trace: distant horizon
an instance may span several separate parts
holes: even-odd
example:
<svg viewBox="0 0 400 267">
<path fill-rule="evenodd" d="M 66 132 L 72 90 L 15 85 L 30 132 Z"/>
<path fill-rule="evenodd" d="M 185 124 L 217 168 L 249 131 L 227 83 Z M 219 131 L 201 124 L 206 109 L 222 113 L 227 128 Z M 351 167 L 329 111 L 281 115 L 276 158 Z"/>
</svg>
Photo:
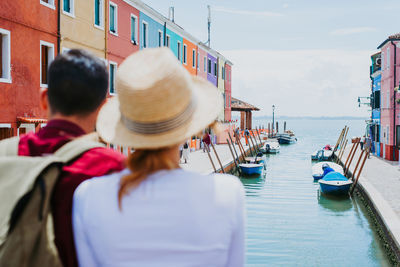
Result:
<svg viewBox="0 0 400 267">
<path fill-rule="evenodd" d="M 321 120 L 367 120 L 370 119 L 366 116 L 367 117 L 357 116 L 275 116 L 275 120 L 290 119 L 302 119 Z M 252 120 L 257 120 L 272 119 L 272 116 L 253 116 Z M 232 119 L 240 119 L 240 116 L 234 115 L 233 114 Z"/>
</svg>

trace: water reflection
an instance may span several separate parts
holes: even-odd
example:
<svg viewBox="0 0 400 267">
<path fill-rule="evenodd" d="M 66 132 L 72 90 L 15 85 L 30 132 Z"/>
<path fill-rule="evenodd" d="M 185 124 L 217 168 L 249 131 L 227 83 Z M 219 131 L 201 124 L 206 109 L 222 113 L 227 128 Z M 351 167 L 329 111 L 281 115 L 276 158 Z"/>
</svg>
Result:
<svg viewBox="0 0 400 267">
<path fill-rule="evenodd" d="M 325 195 L 318 191 L 318 204 L 325 209 L 333 212 L 337 215 L 341 215 L 341 213 L 351 210 L 353 206 L 353 203 L 351 199 L 347 196 L 333 196 Z"/>
</svg>

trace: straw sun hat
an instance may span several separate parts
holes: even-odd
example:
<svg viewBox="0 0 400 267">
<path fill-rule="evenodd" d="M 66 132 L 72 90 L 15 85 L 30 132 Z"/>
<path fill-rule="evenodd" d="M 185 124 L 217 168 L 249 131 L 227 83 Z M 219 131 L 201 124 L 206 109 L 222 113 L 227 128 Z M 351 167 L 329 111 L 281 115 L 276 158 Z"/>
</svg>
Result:
<svg viewBox="0 0 400 267">
<path fill-rule="evenodd" d="M 195 77 L 189 74 L 168 48 L 150 48 L 135 53 L 128 57 L 119 67 L 117 73 L 116 85 L 117 95 L 109 99 L 99 112 L 96 128 L 103 140 L 112 144 L 132 147 L 136 149 L 154 149 L 171 146 L 181 143 L 205 128 L 215 120 L 223 107 L 223 101 L 222 96 L 214 86 L 202 78 Z"/>
</svg>

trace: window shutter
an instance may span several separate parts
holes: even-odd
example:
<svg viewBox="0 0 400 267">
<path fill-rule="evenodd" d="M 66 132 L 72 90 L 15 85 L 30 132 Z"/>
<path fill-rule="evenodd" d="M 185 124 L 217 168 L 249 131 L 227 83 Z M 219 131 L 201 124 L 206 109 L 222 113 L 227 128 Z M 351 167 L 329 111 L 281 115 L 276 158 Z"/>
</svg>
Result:
<svg viewBox="0 0 400 267">
<path fill-rule="evenodd" d="M 47 84 L 47 77 L 48 59 L 48 47 L 44 46 L 42 46 L 41 49 L 42 57 L 41 62 L 42 60 L 42 72 L 41 83 L 43 84 Z"/>
<path fill-rule="evenodd" d="M 99 26 L 100 24 L 100 0 L 95 0 L 95 25 Z"/>
</svg>

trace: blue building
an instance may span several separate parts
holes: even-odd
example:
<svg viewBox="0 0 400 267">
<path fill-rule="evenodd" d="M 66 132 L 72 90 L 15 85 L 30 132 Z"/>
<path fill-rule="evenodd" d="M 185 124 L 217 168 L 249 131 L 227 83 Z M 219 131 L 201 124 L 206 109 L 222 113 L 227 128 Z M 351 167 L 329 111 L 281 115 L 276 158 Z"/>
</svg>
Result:
<svg viewBox="0 0 400 267">
<path fill-rule="evenodd" d="M 372 139 L 374 147 L 372 148 L 372 152 L 378 156 L 382 156 L 381 153 L 380 139 L 381 127 L 381 53 L 379 52 L 372 55 L 371 58 L 370 74 L 371 82 L 371 108 L 372 112 L 371 117 L 371 124 L 369 124 L 369 133 Z"/>
<path fill-rule="evenodd" d="M 153 47 L 159 47 L 164 46 L 164 26 L 161 21 L 154 17 L 150 17 L 150 16 L 141 11 L 139 20 L 140 24 L 140 49 L 148 48 Z"/>
</svg>

